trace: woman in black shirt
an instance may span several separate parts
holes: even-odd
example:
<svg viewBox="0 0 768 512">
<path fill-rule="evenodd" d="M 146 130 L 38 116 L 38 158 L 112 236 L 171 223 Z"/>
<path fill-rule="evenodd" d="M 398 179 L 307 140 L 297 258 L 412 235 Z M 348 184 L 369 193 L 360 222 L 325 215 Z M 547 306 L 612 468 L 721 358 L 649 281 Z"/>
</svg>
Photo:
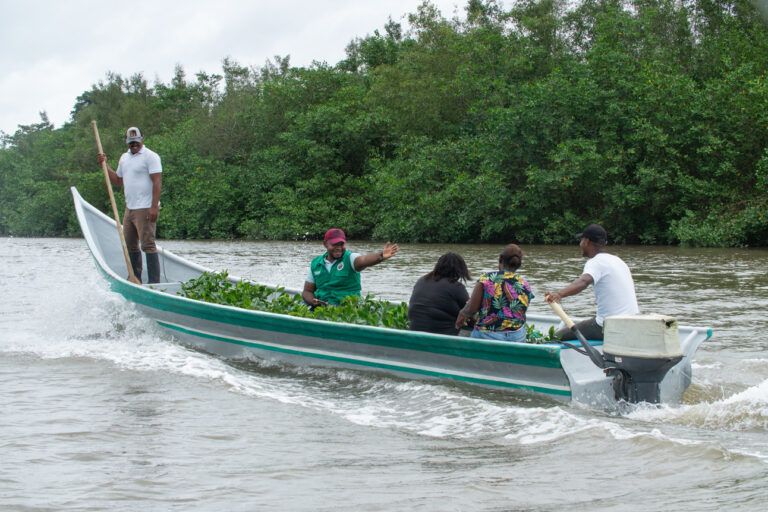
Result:
<svg viewBox="0 0 768 512">
<path fill-rule="evenodd" d="M 458 254 L 449 252 L 439 258 L 433 270 L 419 279 L 415 285 L 409 303 L 408 313 L 411 330 L 453 335 L 458 334 L 458 330 L 455 326 L 456 317 L 468 300 L 469 296 L 464 283 L 471 278 L 464 259 Z"/>
</svg>

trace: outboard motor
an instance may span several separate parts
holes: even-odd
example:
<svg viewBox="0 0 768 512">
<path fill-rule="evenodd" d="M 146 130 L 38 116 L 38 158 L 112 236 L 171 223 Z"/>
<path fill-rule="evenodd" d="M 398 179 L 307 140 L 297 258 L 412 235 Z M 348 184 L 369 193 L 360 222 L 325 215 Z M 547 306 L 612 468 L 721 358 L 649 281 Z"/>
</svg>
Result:
<svg viewBox="0 0 768 512">
<path fill-rule="evenodd" d="M 624 400 L 631 403 L 645 402 L 660 403 L 660 384 L 669 370 L 683 358 L 679 339 L 677 321 L 671 317 L 659 315 L 608 316 L 604 322 L 604 333 L 603 356 L 605 363 L 604 370 L 609 377 L 613 376 L 613 388 L 617 400 Z"/>
</svg>

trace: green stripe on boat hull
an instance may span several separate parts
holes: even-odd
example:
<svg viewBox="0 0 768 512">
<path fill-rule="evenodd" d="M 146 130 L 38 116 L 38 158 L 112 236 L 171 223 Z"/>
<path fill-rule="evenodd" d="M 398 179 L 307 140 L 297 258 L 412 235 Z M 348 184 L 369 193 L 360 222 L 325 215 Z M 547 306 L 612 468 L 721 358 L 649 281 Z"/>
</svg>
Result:
<svg viewBox="0 0 768 512">
<path fill-rule="evenodd" d="M 269 359 L 270 355 L 276 353 L 280 355 L 279 359 L 285 360 L 285 355 L 292 356 L 292 362 L 306 362 L 310 364 L 318 364 L 323 361 L 332 363 L 324 366 L 379 370 L 391 374 L 412 377 L 455 380 L 495 388 L 529 391 L 549 395 L 561 399 L 570 399 L 571 393 L 567 386 L 544 387 L 536 384 L 505 378 L 491 378 L 478 374 L 455 372 L 403 363 L 398 364 L 370 358 L 353 358 L 346 355 L 324 351 L 303 350 L 279 345 L 233 338 L 191 329 L 158 320 L 159 325 L 193 346 L 214 353 L 222 353 L 231 357 L 238 353 L 228 348 L 217 350 L 214 344 L 230 345 L 248 349 L 243 354 L 252 353 L 260 355 L 264 359 Z"/>
<path fill-rule="evenodd" d="M 149 307 L 156 311 L 177 313 L 204 321 L 210 321 L 280 334 L 292 334 L 309 331 L 318 338 L 384 346 L 392 348 L 406 348 L 488 361 L 515 362 L 519 364 L 552 368 L 561 368 L 559 355 L 560 347 L 556 345 L 526 345 L 497 342 L 479 342 L 474 339 L 356 325 L 335 323 L 248 310 L 190 300 L 167 294 L 157 293 L 146 288 L 136 287 L 119 280 L 111 279 L 112 289 L 125 297 L 129 301 Z"/>
</svg>

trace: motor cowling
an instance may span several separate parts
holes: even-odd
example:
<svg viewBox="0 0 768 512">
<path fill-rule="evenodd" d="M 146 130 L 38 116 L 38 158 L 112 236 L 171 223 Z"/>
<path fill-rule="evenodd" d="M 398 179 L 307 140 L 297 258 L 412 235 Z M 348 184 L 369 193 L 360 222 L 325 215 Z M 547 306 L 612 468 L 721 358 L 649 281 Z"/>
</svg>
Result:
<svg viewBox="0 0 768 512">
<path fill-rule="evenodd" d="M 604 322 L 604 337 L 603 354 L 608 366 L 604 369 L 608 376 L 613 377 L 613 387 L 616 399 L 634 403 L 644 402 L 653 403 L 660 403 L 660 384 L 669 370 L 681 360 L 683 356 L 681 349 L 676 318 L 661 315 L 608 316 Z"/>
</svg>

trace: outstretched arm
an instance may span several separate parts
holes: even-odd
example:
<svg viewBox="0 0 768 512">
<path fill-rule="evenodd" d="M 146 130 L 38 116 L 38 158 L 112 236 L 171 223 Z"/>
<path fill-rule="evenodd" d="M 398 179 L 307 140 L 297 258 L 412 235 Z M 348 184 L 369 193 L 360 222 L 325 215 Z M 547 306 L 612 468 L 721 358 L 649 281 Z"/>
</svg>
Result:
<svg viewBox="0 0 768 512">
<path fill-rule="evenodd" d="M 578 294 L 592 284 L 594 280 L 591 275 L 585 273 L 568 285 L 560 290 L 553 292 L 545 291 L 545 300 L 548 302 L 560 302 L 561 299 L 566 297 Z"/>
<path fill-rule="evenodd" d="M 378 264 L 396 255 L 399 250 L 399 245 L 387 242 L 382 251 L 370 253 L 357 257 L 354 262 L 355 270 L 359 272 L 367 268 Z"/>
</svg>

